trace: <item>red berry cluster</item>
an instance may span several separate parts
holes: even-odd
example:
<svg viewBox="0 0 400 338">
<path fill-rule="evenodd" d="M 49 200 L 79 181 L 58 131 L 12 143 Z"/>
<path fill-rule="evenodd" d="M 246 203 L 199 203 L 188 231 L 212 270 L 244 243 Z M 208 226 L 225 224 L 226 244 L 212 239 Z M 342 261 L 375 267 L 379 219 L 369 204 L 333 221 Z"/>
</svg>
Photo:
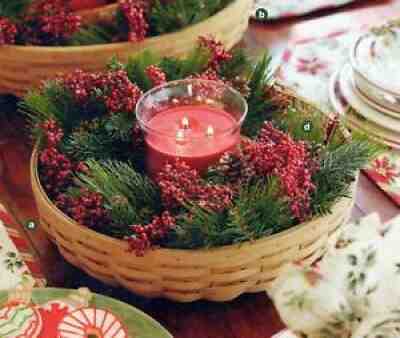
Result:
<svg viewBox="0 0 400 338">
<path fill-rule="evenodd" d="M 218 212 L 224 210 L 231 205 L 233 197 L 233 192 L 231 188 L 227 186 L 205 184 L 197 171 L 191 168 L 183 161 L 177 160 L 172 164 L 167 164 L 159 174 L 157 178 L 157 182 L 160 188 L 162 200 L 164 205 L 167 209 L 172 210 L 179 208 L 189 202 L 194 203 L 204 208 Z"/>
<path fill-rule="evenodd" d="M 213 82 L 194 83 L 193 90 L 195 96 L 198 96 L 204 98 L 219 98 L 224 92 L 224 85 L 232 85 L 227 81 L 225 81 L 219 77 L 218 73 L 212 68 L 208 68 L 207 70 L 200 74 L 190 77 L 191 78 L 202 80 L 211 81 Z"/>
<path fill-rule="evenodd" d="M 56 200 L 56 206 L 80 224 L 91 228 L 95 227 L 100 228 L 106 226 L 109 221 L 109 216 L 107 211 L 103 205 L 104 201 L 102 196 L 98 193 L 92 192 L 86 189 L 81 189 L 79 196 L 74 197 L 63 194 L 59 195 Z"/>
<path fill-rule="evenodd" d="M 309 149 L 305 143 L 295 141 L 288 135 L 274 128 L 272 124 L 269 122 L 264 124 L 257 141 L 248 141 L 244 143 L 243 150 L 244 157 L 248 166 L 253 168 L 255 173 L 260 176 L 276 176 L 279 178 L 283 192 L 289 199 L 292 214 L 302 222 L 309 214 L 310 210 L 310 194 L 315 188 L 311 178 L 316 166 L 310 155 Z"/>
<path fill-rule="evenodd" d="M 46 147 L 41 152 L 39 156 L 39 161 L 41 173 L 41 179 L 43 186 L 50 196 L 54 197 L 71 183 L 73 166 L 70 160 L 63 154 L 58 151 L 57 146 L 63 136 L 63 133 L 61 129 L 54 120 L 50 119 L 42 123 L 40 127 L 43 132 L 44 140 Z"/>
<path fill-rule="evenodd" d="M 133 231 L 133 235 L 128 238 L 128 242 L 131 250 L 135 251 L 137 256 L 143 256 L 145 251 L 150 248 L 158 241 L 164 238 L 168 233 L 172 229 L 176 226 L 176 220 L 168 211 L 164 211 L 161 216 L 155 216 L 150 224 L 146 225 L 135 225 L 131 226 L 131 230 Z"/>
<path fill-rule="evenodd" d="M 57 147 L 63 136 L 63 132 L 55 120 L 49 119 L 41 124 L 40 127 L 43 133 L 45 148 L 40 152 L 39 161 L 41 175 L 40 175 L 43 186 L 51 198 L 52 197 L 56 197 L 69 186 L 72 182 L 74 172 L 86 172 L 87 170 L 86 166 L 82 163 L 74 164 L 63 154 L 59 151 Z"/>
<path fill-rule="evenodd" d="M 222 42 L 217 41 L 212 37 L 201 37 L 199 38 L 200 46 L 204 48 L 205 48 L 209 51 L 211 55 L 210 56 L 209 67 L 215 70 L 217 70 L 222 62 L 224 62 L 228 61 L 232 59 L 232 54 L 226 50 Z"/>
<path fill-rule="evenodd" d="M 141 90 L 134 84 L 130 81 L 125 70 L 120 70 L 94 73 L 77 70 L 58 79 L 59 83 L 72 93 L 74 97 L 79 103 L 84 104 L 92 97 L 96 97 L 97 100 L 103 101 L 110 113 L 125 112 L 130 112 L 134 111 L 137 102 L 142 94 Z"/>
<path fill-rule="evenodd" d="M 0 46 L 6 44 L 14 44 L 17 33 L 17 29 L 16 25 L 6 18 L 1 18 L 0 16 Z"/>
<path fill-rule="evenodd" d="M 101 75 L 97 87 L 102 89 L 104 94 L 104 98 L 106 106 L 111 113 L 126 112 L 132 112 L 135 110 L 136 104 L 143 92 L 134 84 L 129 79 L 125 70 L 119 70 L 117 71 L 110 71 Z"/>
<path fill-rule="evenodd" d="M 70 160 L 63 154 L 59 152 L 57 148 L 53 146 L 50 146 L 41 151 L 39 158 L 40 169 L 41 175 L 41 181 L 44 188 L 51 197 L 55 197 L 56 196 L 69 186 L 72 181 L 74 167 Z"/>
<path fill-rule="evenodd" d="M 167 82 L 167 78 L 166 75 L 163 70 L 159 67 L 154 65 L 150 65 L 145 69 L 146 74 L 152 83 L 153 86 L 158 86 L 166 83 Z"/>
<path fill-rule="evenodd" d="M 42 123 L 40 127 L 41 129 L 44 133 L 46 143 L 48 147 L 56 147 L 63 137 L 64 135 L 63 130 L 58 126 L 57 122 L 53 119 L 49 119 Z"/>
<path fill-rule="evenodd" d="M 219 76 L 217 72 L 213 69 L 212 68 L 208 68 L 207 70 L 200 74 L 195 76 L 195 78 L 204 80 L 215 81 L 222 81 Z"/>
<path fill-rule="evenodd" d="M 68 73 L 57 79 L 57 81 L 71 93 L 77 102 L 84 104 L 90 97 L 93 93 L 94 85 L 97 79 L 97 73 L 92 73 L 81 70 L 75 70 L 74 72 Z"/>
<path fill-rule="evenodd" d="M 29 13 L 24 19 L 24 21 L 20 26 L 26 41 L 33 44 L 44 45 L 56 45 L 72 37 L 81 28 L 81 17 L 72 13 L 70 9 L 68 0 L 43 0 L 37 1 L 31 6 Z"/>
<path fill-rule="evenodd" d="M 135 42 L 139 42 L 143 40 L 146 36 L 149 28 L 149 24 L 147 22 L 145 13 L 145 9 L 142 3 L 141 3 L 136 0 L 120 0 L 119 5 L 121 12 L 126 19 L 129 30 L 128 37 L 128 41 Z"/>
</svg>

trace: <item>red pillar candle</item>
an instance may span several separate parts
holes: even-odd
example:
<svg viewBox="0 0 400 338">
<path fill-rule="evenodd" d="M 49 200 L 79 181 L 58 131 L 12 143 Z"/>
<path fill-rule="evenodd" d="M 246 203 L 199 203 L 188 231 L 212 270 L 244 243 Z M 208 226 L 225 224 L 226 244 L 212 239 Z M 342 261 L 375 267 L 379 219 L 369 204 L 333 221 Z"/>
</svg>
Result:
<svg viewBox="0 0 400 338">
<path fill-rule="evenodd" d="M 145 139 L 147 147 L 146 158 L 147 171 L 151 177 L 155 177 L 165 164 L 173 162 L 178 158 L 182 160 L 191 167 L 202 173 L 211 165 L 215 164 L 224 153 L 236 149 L 240 141 L 240 127 L 247 112 L 246 101 L 233 89 L 226 85 L 214 82 L 193 79 L 172 82 L 156 88 L 145 94 L 139 102 L 137 108 L 137 118 L 145 133 Z M 207 90 L 207 86 L 211 86 L 213 90 Z"/>
</svg>

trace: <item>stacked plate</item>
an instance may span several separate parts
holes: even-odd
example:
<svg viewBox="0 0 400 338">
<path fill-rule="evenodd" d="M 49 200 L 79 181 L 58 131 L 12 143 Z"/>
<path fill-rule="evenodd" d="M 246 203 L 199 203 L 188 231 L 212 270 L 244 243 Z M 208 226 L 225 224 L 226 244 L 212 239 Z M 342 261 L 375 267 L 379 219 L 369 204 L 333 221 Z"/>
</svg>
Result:
<svg viewBox="0 0 400 338">
<path fill-rule="evenodd" d="M 346 123 L 352 129 L 357 129 L 367 133 L 377 140 L 394 148 L 400 149 L 400 26 L 394 22 L 384 26 L 372 29 L 357 40 L 352 49 L 349 62 L 345 65 L 332 76 L 330 88 L 330 100 L 335 109 L 343 115 Z"/>
</svg>

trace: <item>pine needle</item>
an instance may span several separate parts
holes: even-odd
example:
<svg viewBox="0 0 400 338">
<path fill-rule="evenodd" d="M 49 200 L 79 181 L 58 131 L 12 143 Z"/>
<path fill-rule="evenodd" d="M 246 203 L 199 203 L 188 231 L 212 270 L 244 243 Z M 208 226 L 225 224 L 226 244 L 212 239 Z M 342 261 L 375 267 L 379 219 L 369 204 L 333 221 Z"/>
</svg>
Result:
<svg viewBox="0 0 400 338">
<path fill-rule="evenodd" d="M 228 5 L 233 0 L 207 0 L 203 1 L 193 0 L 176 0 L 172 2 L 163 2 L 156 0 L 152 8 L 149 18 L 150 28 L 152 35 L 158 35 L 176 31 L 197 23 L 206 19 Z"/>
<path fill-rule="evenodd" d="M 134 83 L 144 92 L 149 91 L 152 87 L 152 83 L 146 74 L 146 68 L 151 65 L 158 64 L 160 60 L 160 58 L 149 50 L 147 50 L 142 53 L 134 57 L 130 57 L 125 68 L 128 74 L 129 79 Z"/>
<path fill-rule="evenodd" d="M 106 207 L 110 212 L 113 221 L 118 227 L 136 224 L 143 224 L 149 222 L 154 214 L 157 214 L 161 205 L 158 192 L 156 188 L 148 178 L 138 173 L 131 164 L 117 161 L 106 161 L 102 162 L 91 160 L 86 162 L 89 169 L 89 174 L 80 174 L 78 185 L 100 194 L 103 196 L 106 202 Z"/>
<path fill-rule="evenodd" d="M 216 213 L 206 209 L 202 208 L 197 205 L 191 205 L 187 206 L 187 212 L 178 219 L 178 226 L 165 244 L 171 247 L 184 248 L 188 249 L 192 248 L 215 247 L 257 239 L 283 230 L 293 225 L 293 220 L 287 203 L 279 197 L 279 185 L 276 179 L 272 179 L 265 182 L 259 182 L 252 185 L 244 187 L 243 186 L 231 210 L 220 213 Z"/>
<path fill-rule="evenodd" d="M 363 168 L 370 160 L 378 155 L 383 149 L 381 146 L 370 142 L 366 136 L 358 135 L 354 134 L 352 143 L 345 143 L 337 147 L 333 150 L 327 150 L 321 155 L 320 162 L 320 169 L 313 175 L 313 181 L 316 186 L 315 192 L 312 195 L 312 202 L 311 204 L 314 215 L 323 215 L 329 213 L 333 205 L 340 197 L 349 197 L 351 183 L 355 180 L 356 174 L 360 168 Z"/>
<path fill-rule="evenodd" d="M 219 68 L 219 73 L 221 77 L 229 80 L 234 79 L 238 76 L 245 76 L 251 73 L 252 69 L 252 63 L 248 56 L 243 48 L 234 48 L 232 51 L 232 59 L 222 64 L 220 70 Z"/>
<path fill-rule="evenodd" d="M 270 109 L 272 105 L 266 98 L 266 90 L 271 84 L 272 77 L 271 76 L 271 57 L 267 54 L 265 54 L 255 67 L 250 77 L 249 85 L 250 91 L 250 95 L 248 99 L 248 114 L 242 128 L 244 135 L 251 137 L 255 136 L 261 128 L 265 120 L 270 119 L 271 112 Z"/>
<path fill-rule="evenodd" d="M 113 42 L 113 38 L 118 32 L 112 27 L 107 27 L 99 25 L 89 25 L 91 26 L 81 28 L 78 32 L 73 35 L 71 39 L 67 41 L 67 45 L 76 46 L 90 45 L 105 44 Z"/>
</svg>

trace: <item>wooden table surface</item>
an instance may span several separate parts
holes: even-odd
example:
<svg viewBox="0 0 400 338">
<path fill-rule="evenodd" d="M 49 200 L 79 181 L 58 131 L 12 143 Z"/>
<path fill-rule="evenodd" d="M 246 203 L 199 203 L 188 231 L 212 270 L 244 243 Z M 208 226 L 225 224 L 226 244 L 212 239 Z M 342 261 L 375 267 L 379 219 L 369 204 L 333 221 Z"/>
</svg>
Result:
<svg viewBox="0 0 400 338">
<path fill-rule="evenodd" d="M 157 319 L 177 338 L 269 338 L 283 327 L 273 307 L 265 294 L 245 295 L 232 302 L 219 304 L 206 302 L 198 302 L 190 304 L 178 304 L 163 300 L 148 300 L 134 296 L 121 289 L 110 288 L 78 271 L 64 261 L 39 227 L 31 230 L 26 227 L 27 222 L 38 218 L 31 191 L 29 173 L 29 161 L 31 150 L 28 133 L 24 131 L 24 124 L 21 117 L 12 111 L 5 114 L 0 112 L 0 200 L 17 220 L 19 229 L 29 241 L 51 286 L 72 287 L 87 285 L 94 291 L 122 299 L 140 308 Z M 283 49 L 289 40 L 322 34 L 338 27 L 343 28 L 352 27 L 355 23 L 380 22 L 385 17 L 400 15 L 400 0 L 387 1 L 375 0 L 365 0 L 335 11 L 322 11 L 307 17 L 290 19 L 277 23 L 261 24 L 253 22 L 245 37 L 244 44 L 253 56 L 257 56 L 267 48 L 276 53 Z M 353 211 L 353 219 L 373 212 L 378 212 L 385 221 L 397 215 L 400 211 L 381 191 L 364 176 L 361 176 L 357 192 L 356 205 Z"/>
</svg>

